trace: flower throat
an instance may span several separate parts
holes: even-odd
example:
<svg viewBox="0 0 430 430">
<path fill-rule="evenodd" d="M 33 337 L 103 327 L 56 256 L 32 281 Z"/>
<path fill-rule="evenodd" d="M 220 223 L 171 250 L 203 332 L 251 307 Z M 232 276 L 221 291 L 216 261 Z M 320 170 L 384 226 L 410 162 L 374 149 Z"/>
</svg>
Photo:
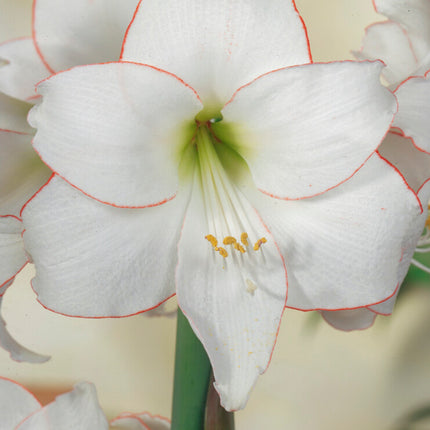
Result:
<svg viewBox="0 0 430 430">
<path fill-rule="evenodd" d="M 212 131 L 211 126 L 214 121 L 200 122 L 196 120 L 197 128 L 193 141 L 197 149 L 201 185 L 207 221 L 210 232 L 205 238 L 216 252 L 225 259 L 230 253 L 245 254 L 251 251 L 259 251 L 262 245 L 268 241 L 265 237 L 257 238 L 253 245 L 249 238 L 246 226 L 249 226 L 248 218 L 242 196 L 227 173 L 215 147 L 223 144 Z"/>
</svg>

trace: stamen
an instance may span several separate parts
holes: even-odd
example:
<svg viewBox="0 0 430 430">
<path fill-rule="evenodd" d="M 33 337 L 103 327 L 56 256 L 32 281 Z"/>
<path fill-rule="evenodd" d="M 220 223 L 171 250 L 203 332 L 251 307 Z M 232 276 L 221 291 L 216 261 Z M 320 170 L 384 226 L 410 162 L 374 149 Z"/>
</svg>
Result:
<svg viewBox="0 0 430 430">
<path fill-rule="evenodd" d="M 210 235 L 206 235 L 205 238 L 206 239 L 210 242 L 215 249 L 216 250 L 218 242 L 216 238 L 213 235 L 209 234 Z"/>
<path fill-rule="evenodd" d="M 221 247 L 217 248 L 217 249 L 221 256 L 225 258 L 228 257 L 228 252 L 222 247 Z"/>
<path fill-rule="evenodd" d="M 255 244 L 253 250 L 254 248 L 254 252 L 255 251 L 259 250 L 262 244 L 267 242 L 267 239 L 264 237 L 262 237 L 262 238 L 258 240 Z"/>
<path fill-rule="evenodd" d="M 246 251 L 243 246 L 238 243 L 239 242 L 234 242 L 233 245 L 234 248 L 242 253 L 246 253 Z"/>
<path fill-rule="evenodd" d="M 237 242 L 235 238 L 231 236 L 226 236 L 223 241 L 224 246 L 225 245 L 229 245 L 234 244 Z"/>
<path fill-rule="evenodd" d="M 248 240 L 248 234 L 245 232 L 241 234 L 241 238 L 240 239 L 243 245 L 248 246 L 248 243 L 249 245 L 247 238 Z"/>
<path fill-rule="evenodd" d="M 411 262 L 412 264 L 425 272 L 430 274 L 430 268 L 421 263 L 415 259 L 412 259 Z"/>
</svg>

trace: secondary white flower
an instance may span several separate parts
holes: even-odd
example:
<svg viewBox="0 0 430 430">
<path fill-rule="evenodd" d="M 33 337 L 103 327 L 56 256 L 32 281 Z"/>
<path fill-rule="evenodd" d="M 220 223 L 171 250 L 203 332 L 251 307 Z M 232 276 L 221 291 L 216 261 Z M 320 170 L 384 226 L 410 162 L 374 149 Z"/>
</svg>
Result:
<svg viewBox="0 0 430 430">
<path fill-rule="evenodd" d="M 38 97 L 35 92 L 35 86 L 39 81 L 55 72 L 72 66 L 91 62 L 115 60 L 120 56 L 123 36 L 139 0 L 99 0 L 95 1 L 79 0 L 71 2 L 64 0 L 35 0 L 33 6 L 33 37 L 16 39 L 0 45 L 0 256 L 0 291 L 4 292 L 27 261 L 21 237 L 22 226 L 20 220 L 20 211 L 25 202 L 47 181 L 52 173 L 41 161 L 30 145 L 35 131 L 26 122 L 28 111 L 37 101 Z M 13 359 L 28 361 L 45 361 L 46 357 L 33 354 L 18 345 L 6 330 L 4 321 L 0 318 L 0 346 L 9 351 Z"/>
<path fill-rule="evenodd" d="M 367 29 L 361 50 L 354 53 L 358 59 L 382 59 L 386 65 L 382 73 L 389 87 L 393 89 L 398 101 L 398 111 L 393 122 L 393 127 L 384 140 L 379 150 L 386 160 L 396 166 L 414 192 L 420 196 L 422 206 L 427 208 L 429 194 L 424 185 L 430 175 L 430 127 L 428 123 L 430 112 L 430 80 L 423 76 L 430 67 L 430 3 L 426 0 L 373 0 L 375 10 L 389 18 L 389 20 L 371 25 Z M 377 314 L 391 315 L 396 299 L 397 293 L 381 305 L 349 311 L 331 312 L 323 311 L 322 315 L 327 322 L 337 328 L 347 331 L 366 328 L 372 325 Z M 428 252 L 426 238 L 428 233 L 426 228 L 422 237 L 418 227 L 424 228 L 422 219 L 410 233 L 410 238 L 405 257 L 402 261 L 407 261 L 399 266 L 398 277 L 399 287 L 406 275 L 410 262 L 428 272 L 428 268 L 412 258 L 414 249 L 418 245 L 416 251 Z"/>
<path fill-rule="evenodd" d="M 121 62 L 77 67 L 46 80 L 38 87 L 44 101 L 31 111 L 29 122 L 38 129 L 33 146 L 57 174 L 24 208 L 25 242 L 38 270 L 33 285 L 44 305 L 63 314 L 92 317 L 123 316 L 151 309 L 177 292 L 178 302 L 208 352 L 223 405 L 229 410 L 243 407 L 252 386 L 269 363 L 284 307 L 331 310 L 378 305 L 394 295 L 398 285 L 398 267 L 408 246 L 411 230 L 419 230 L 426 216 L 418 198 L 394 167 L 375 152 L 386 133 L 396 110 L 394 96 L 379 84 L 380 63 L 302 64 L 310 61 L 306 33 L 293 3 L 282 0 L 212 2 L 168 0 L 161 9 L 157 1 L 142 1 L 126 36 Z"/>
<path fill-rule="evenodd" d="M 110 426 L 98 402 L 96 390 L 93 384 L 84 382 L 78 383 L 72 391 L 56 397 L 55 401 L 44 407 L 38 401 L 33 395 L 23 387 L 15 382 L 4 378 L 0 378 L 0 413 L 2 430 L 108 430 L 108 428 L 138 430 L 166 430 L 170 428 L 170 424 L 167 419 L 146 413 L 138 414 L 123 414 L 111 421 Z"/>
<path fill-rule="evenodd" d="M 378 149 L 378 153 L 399 171 L 407 184 L 420 200 L 424 212 L 415 226 L 411 225 L 408 239 L 405 239 L 404 250 L 397 272 L 398 286 L 400 287 L 408 271 L 410 262 L 426 271 L 430 270 L 425 266 L 413 259 L 414 252 L 428 252 L 429 238 L 428 217 L 426 221 L 428 201 L 430 194 L 430 183 L 428 179 L 430 174 L 430 155 L 425 153 L 415 142 L 411 137 L 407 137 L 396 128 L 392 128 Z M 352 310 L 332 311 L 321 311 L 322 315 L 328 323 L 338 329 L 346 331 L 366 329 L 372 325 L 377 315 L 391 316 L 399 290 L 398 288 L 393 296 L 379 304 Z M 422 103 L 412 108 L 417 112 L 418 118 L 424 117 L 426 112 L 430 115 L 430 105 L 427 100 L 421 97 Z M 412 134 L 417 137 L 417 141 L 425 143 L 423 127 L 419 128 Z M 399 111 L 407 111 L 409 105 L 401 103 Z M 424 94 L 429 91 L 430 89 L 424 89 Z"/>
<path fill-rule="evenodd" d="M 390 20 L 371 25 L 367 29 L 361 50 L 354 54 L 360 59 L 382 59 L 387 66 L 382 73 L 387 82 L 394 87 L 409 77 L 422 75 L 430 69 L 430 2 L 426 0 L 372 0 L 376 11 L 385 16 Z"/>
</svg>

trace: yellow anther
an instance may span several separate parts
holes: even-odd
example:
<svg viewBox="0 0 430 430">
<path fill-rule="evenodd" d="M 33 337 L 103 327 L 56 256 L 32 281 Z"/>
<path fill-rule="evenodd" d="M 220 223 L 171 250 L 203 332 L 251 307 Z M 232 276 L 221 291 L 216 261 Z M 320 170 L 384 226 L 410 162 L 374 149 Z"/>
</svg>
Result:
<svg viewBox="0 0 430 430">
<path fill-rule="evenodd" d="M 226 258 L 228 255 L 227 251 L 224 248 L 220 247 L 219 246 L 218 251 L 222 257 Z"/>
<path fill-rule="evenodd" d="M 245 231 L 243 234 L 242 232 L 240 239 L 243 245 L 248 246 L 248 235 Z"/>
<path fill-rule="evenodd" d="M 245 253 L 246 251 L 244 247 L 240 244 L 237 242 L 233 243 L 233 245 L 234 248 L 242 253 Z"/>
<path fill-rule="evenodd" d="M 218 249 L 216 249 L 218 242 L 217 240 L 213 235 L 209 234 L 210 235 L 206 235 L 205 238 L 206 239 L 210 242 L 215 249 L 216 250 Z"/>
<path fill-rule="evenodd" d="M 267 239 L 264 237 L 263 237 L 259 239 L 255 244 L 253 249 L 256 251 L 259 250 L 262 244 L 267 242 Z"/>
<path fill-rule="evenodd" d="M 237 242 L 235 238 L 231 236 L 226 236 L 223 241 L 223 244 L 226 245 L 235 244 Z"/>
</svg>

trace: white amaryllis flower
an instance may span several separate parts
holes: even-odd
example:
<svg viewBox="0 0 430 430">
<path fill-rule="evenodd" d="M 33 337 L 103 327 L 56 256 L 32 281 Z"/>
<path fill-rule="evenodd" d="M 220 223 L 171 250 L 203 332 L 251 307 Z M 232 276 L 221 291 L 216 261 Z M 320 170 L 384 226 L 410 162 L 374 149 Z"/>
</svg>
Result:
<svg viewBox="0 0 430 430">
<path fill-rule="evenodd" d="M 49 178 L 52 173 L 41 161 L 30 145 L 35 131 L 26 122 L 28 111 L 38 99 L 34 89 L 37 83 L 53 73 L 81 64 L 114 60 L 119 58 L 124 34 L 139 0 L 77 0 L 72 2 L 65 0 L 34 0 L 33 5 L 32 38 L 21 38 L 0 44 L 0 244 L 0 296 L 4 292 L 27 261 L 21 237 L 22 227 L 19 213 L 23 205 Z M 45 361 L 46 357 L 31 353 L 23 348 L 12 339 L 6 328 L 4 321 L 0 315 L 0 346 L 7 350 L 16 361 Z"/>
<path fill-rule="evenodd" d="M 120 415 L 109 423 L 98 402 L 96 390 L 93 384 L 84 382 L 76 384 L 73 390 L 56 397 L 55 401 L 43 407 L 34 396 L 22 386 L 15 382 L 4 378 L 0 378 L 0 406 L 1 430 L 107 430 L 111 428 L 118 430 L 167 430 L 171 427 L 169 420 L 158 416 L 153 416 L 149 413 L 135 414 L 128 413 Z"/>
<path fill-rule="evenodd" d="M 90 317 L 124 316 L 151 309 L 177 293 L 178 302 L 209 355 L 223 406 L 230 411 L 244 406 L 252 385 L 268 365 L 285 305 L 304 310 L 352 309 L 380 304 L 394 295 L 398 287 L 398 271 L 407 248 L 411 230 L 420 229 L 426 215 L 419 200 L 396 169 L 376 152 L 390 125 L 397 107 L 393 95 L 379 83 L 380 62 L 311 64 L 305 27 L 292 2 L 282 0 L 168 1 L 161 8 L 155 0 L 142 1 L 127 32 L 120 62 L 78 67 L 55 75 L 38 86 L 44 100 L 30 112 L 29 122 L 38 129 L 33 144 L 43 160 L 58 174 L 27 204 L 22 214 L 26 229 L 24 240 L 38 270 L 33 285 L 42 304 L 60 313 Z"/>
<path fill-rule="evenodd" d="M 387 66 L 382 73 L 387 82 L 394 87 L 411 76 L 421 76 L 430 69 L 430 2 L 426 0 L 373 0 L 375 11 L 385 16 L 390 20 L 371 25 L 367 28 L 361 50 L 354 53 L 360 59 L 382 59 Z"/>
</svg>

